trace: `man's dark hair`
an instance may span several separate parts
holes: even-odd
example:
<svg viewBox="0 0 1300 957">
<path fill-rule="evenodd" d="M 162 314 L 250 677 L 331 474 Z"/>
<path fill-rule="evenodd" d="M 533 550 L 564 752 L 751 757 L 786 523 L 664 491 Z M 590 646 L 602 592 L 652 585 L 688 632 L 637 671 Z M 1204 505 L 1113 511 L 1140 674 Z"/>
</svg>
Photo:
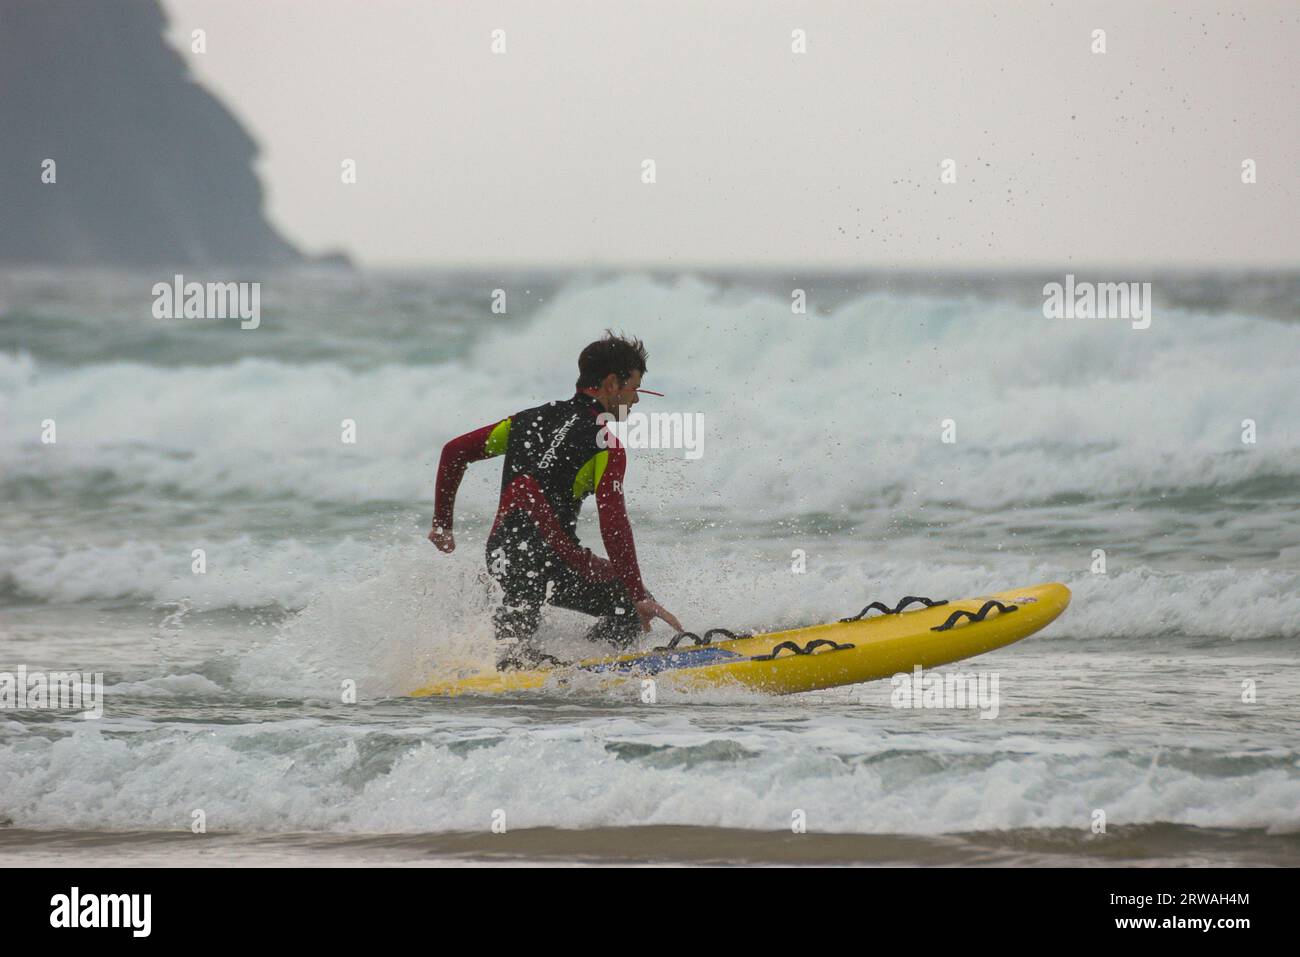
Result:
<svg viewBox="0 0 1300 957">
<path fill-rule="evenodd" d="M 607 328 L 605 337 L 589 344 L 581 352 L 578 361 L 580 374 L 576 384 L 577 389 L 598 387 L 607 375 L 614 372 L 618 377 L 620 384 L 624 384 L 636 370 L 644 375 L 646 368 L 647 352 L 641 340 L 618 335 Z"/>
</svg>

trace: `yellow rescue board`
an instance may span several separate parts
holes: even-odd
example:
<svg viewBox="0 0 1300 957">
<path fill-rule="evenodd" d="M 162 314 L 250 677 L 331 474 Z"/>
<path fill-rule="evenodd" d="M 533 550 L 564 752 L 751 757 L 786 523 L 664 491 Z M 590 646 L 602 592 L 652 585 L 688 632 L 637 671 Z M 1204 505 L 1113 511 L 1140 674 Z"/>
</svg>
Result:
<svg viewBox="0 0 1300 957">
<path fill-rule="evenodd" d="M 916 605 L 897 613 L 879 614 L 874 611 L 860 620 L 811 626 L 702 645 L 584 660 L 562 667 L 525 671 L 491 672 L 433 682 L 410 693 L 412 697 L 510 693 L 542 688 L 562 689 L 569 684 L 618 684 L 652 677 L 665 686 L 689 689 L 735 686 L 773 694 L 788 694 L 880 679 L 921 666 L 927 668 L 965 659 L 1011 644 L 1042 629 L 1062 613 L 1070 602 L 1070 590 L 1061 583 L 1047 583 L 924 607 Z M 807 650 L 812 642 L 825 641 Z"/>
</svg>

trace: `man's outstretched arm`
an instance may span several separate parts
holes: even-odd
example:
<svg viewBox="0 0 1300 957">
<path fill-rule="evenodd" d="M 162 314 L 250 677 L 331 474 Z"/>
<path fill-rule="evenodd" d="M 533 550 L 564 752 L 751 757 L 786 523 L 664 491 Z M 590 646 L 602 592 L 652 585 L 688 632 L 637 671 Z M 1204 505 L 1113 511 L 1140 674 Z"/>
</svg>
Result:
<svg viewBox="0 0 1300 957">
<path fill-rule="evenodd" d="M 443 552 L 452 552 L 455 546 L 453 530 L 455 499 L 466 468 L 470 463 L 493 457 L 504 453 L 508 441 L 511 419 L 506 419 L 487 425 L 451 440 L 443 447 L 437 474 L 433 526 L 428 537 Z"/>
<path fill-rule="evenodd" d="M 596 496 L 602 537 L 608 557 L 636 605 L 644 631 L 650 631 L 649 622 L 656 617 L 661 618 L 678 631 L 682 630 L 680 624 L 672 614 L 656 603 L 642 582 L 635 546 L 623 496 L 623 484 L 626 465 L 626 451 L 616 446 L 608 449 L 608 459 L 596 485 Z"/>
</svg>

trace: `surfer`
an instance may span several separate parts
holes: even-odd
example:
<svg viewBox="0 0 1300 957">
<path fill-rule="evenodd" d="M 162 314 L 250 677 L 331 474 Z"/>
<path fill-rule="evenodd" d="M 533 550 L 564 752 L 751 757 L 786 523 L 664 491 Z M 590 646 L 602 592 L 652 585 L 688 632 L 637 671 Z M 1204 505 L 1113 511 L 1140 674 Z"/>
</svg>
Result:
<svg viewBox="0 0 1300 957">
<path fill-rule="evenodd" d="M 545 602 L 597 617 L 585 638 L 624 650 L 659 617 L 680 633 L 680 622 L 651 596 L 642 581 L 623 495 L 626 451 L 604 423 L 612 418 L 622 422 L 638 398 L 647 355 L 643 342 L 608 333 L 585 347 L 578 357 L 579 375 L 573 397 L 528 409 L 450 440 L 442 450 L 436 483 L 434 523 L 428 537 L 443 553 L 455 550 L 453 523 L 455 498 L 467 464 L 505 454 L 499 505 L 486 545 L 488 571 L 504 590 L 504 602 L 494 613 L 498 671 L 534 667 L 545 659 L 531 644 Z M 583 499 L 594 493 L 607 559 L 595 555 L 577 540 L 576 526 Z"/>
</svg>

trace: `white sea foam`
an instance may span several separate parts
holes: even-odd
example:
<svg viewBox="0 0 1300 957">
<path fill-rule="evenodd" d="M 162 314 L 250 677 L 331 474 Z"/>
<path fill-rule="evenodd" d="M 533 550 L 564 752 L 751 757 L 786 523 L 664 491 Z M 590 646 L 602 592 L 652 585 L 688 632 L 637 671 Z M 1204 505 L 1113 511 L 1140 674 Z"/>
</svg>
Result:
<svg viewBox="0 0 1300 957">
<path fill-rule="evenodd" d="M 340 574 L 374 552 L 373 545 L 345 539 L 322 546 L 286 539 L 270 545 L 243 536 L 229 541 L 203 541 L 165 547 L 153 542 L 126 541 L 116 545 L 89 545 L 49 540 L 20 544 L 0 544 L 0 581 L 25 596 L 58 604 L 100 599 L 136 599 L 157 605 L 187 600 L 193 611 L 278 605 L 289 608 L 303 607 L 320 589 L 320 584 Z M 203 575 L 192 572 L 191 545 L 204 547 L 207 565 Z"/>
<path fill-rule="evenodd" d="M 704 458 L 682 464 L 677 453 L 647 449 L 634 457 L 630 475 L 641 508 L 677 508 L 704 500 L 739 513 L 775 516 L 879 500 L 955 501 L 995 508 L 1067 494 L 1110 498 L 1147 490 L 1222 486 L 1259 476 L 1300 474 L 1300 390 L 1294 389 L 1294 329 L 1275 320 L 1171 311 L 1145 332 L 1098 322 L 1050 322 L 1031 308 L 974 301 L 868 294 L 826 315 L 793 316 L 782 299 L 720 290 L 696 278 L 669 283 L 628 276 L 566 288 L 527 325 L 486 334 L 466 358 L 434 366 L 390 366 L 359 371 L 332 365 L 245 359 L 230 365 L 185 368 L 114 364 L 42 369 L 23 356 L 0 355 L 0 392 L 10 425 L 0 437 L 0 460 L 11 475 L 45 475 L 62 470 L 106 470 L 122 480 L 172 486 L 197 494 L 285 494 L 327 501 L 427 500 L 439 446 L 450 437 L 536 403 L 569 395 L 576 348 L 606 324 L 637 330 L 651 345 L 649 384 L 662 386 L 669 398 L 645 400 L 661 411 L 703 412 L 711 418 Z M 475 474 L 466 484 L 466 507 L 488 508 L 494 480 Z M 39 444 L 39 423 L 49 418 L 58 425 L 58 446 Z M 1258 443 L 1242 445 L 1242 420 L 1257 422 Z M 339 440 L 345 418 L 357 422 L 357 444 Z M 956 444 L 939 441 L 944 419 L 956 421 Z M 681 484 L 654 481 L 659 468 Z"/>
<path fill-rule="evenodd" d="M 1050 735 L 1001 741 L 884 732 L 867 719 L 836 719 L 856 732 L 851 753 L 841 753 L 812 731 L 751 727 L 735 733 L 693 727 L 685 718 L 666 715 L 651 723 L 598 719 L 534 728 L 484 716 L 472 735 L 463 721 L 443 729 L 387 729 L 378 734 L 301 720 L 267 725 L 177 727 L 127 738 L 81 727 L 55 742 L 26 736 L 0 752 L 0 785 L 4 811 L 21 827 L 188 828 L 194 809 L 204 810 L 210 830 L 394 832 L 488 829 L 493 811 L 503 809 L 508 827 L 581 827 L 671 824 L 787 830 L 795 808 L 806 812 L 809 830 L 817 832 L 930 834 L 1022 827 L 1089 828 L 1095 808 L 1105 809 L 1109 825 L 1163 821 L 1209 827 L 1261 827 L 1277 833 L 1300 830 L 1300 779 L 1276 762 L 1224 776 L 1195 769 L 1195 754 L 1174 741 L 1152 751 L 1125 751 L 1112 741 L 1053 743 Z"/>
<path fill-rule="evenodd" d="M 490 596 L 480 548 L 466 542 L 452 557 L 437 553 L 417 535 L 405 539 L 308 547 L 294 541 L 258 546 L 246 540 L 213 547 L 208 575 L 190 575 L 186 555 L 165 554 L 156 546 L 130 542 L 114 548 L 38 545 L 0 546 L 0 580 L 29 598 L 55 603 L 97 599 L 134 599 L 166 610 L 182 603 L 191 612 L 276 606 L 297 611 L 274 642 L 245 662 L 250 674 L 261 668 L 262 679 L 248 681 L 247 690 L 335 694 L 340 680 L 365 678 L 369 696 L 403 693 L 414 676 L 484 665 L 491 656 Z M 1300 637 L 1300 572 L 1264 569 L 1156 570 L 1140 566 L 1102 576 L 1014 558 L 987 563 L 863 558 L 847 545 L 831 556 L 815 556 L 806 574 L 792 574 L 785 556 L 701 538 L 641 546 L 643 573 L 691 631 L 723 626 L 735 630 L 763 630 L 816 623 L 855 613 L 873 599 L 894 602 L 908 593 L 952 600 L 1045 580 L 1063 580 L 1075 593 L 1071 607 L 1046 637 L 1050 640 L 1096 639 L 1118 641 L 1175 635 L 1212 636 L 1232 640 Z M 554 607 L 546 613 L 540 639 L 555 654 L 578 657 L 591 651 L 578 637 L 590 620 Z M 230 650 L 248 652 L 243 637 Z M 665 635 L 661 622 L 650 643 Z"/>
</svg>

